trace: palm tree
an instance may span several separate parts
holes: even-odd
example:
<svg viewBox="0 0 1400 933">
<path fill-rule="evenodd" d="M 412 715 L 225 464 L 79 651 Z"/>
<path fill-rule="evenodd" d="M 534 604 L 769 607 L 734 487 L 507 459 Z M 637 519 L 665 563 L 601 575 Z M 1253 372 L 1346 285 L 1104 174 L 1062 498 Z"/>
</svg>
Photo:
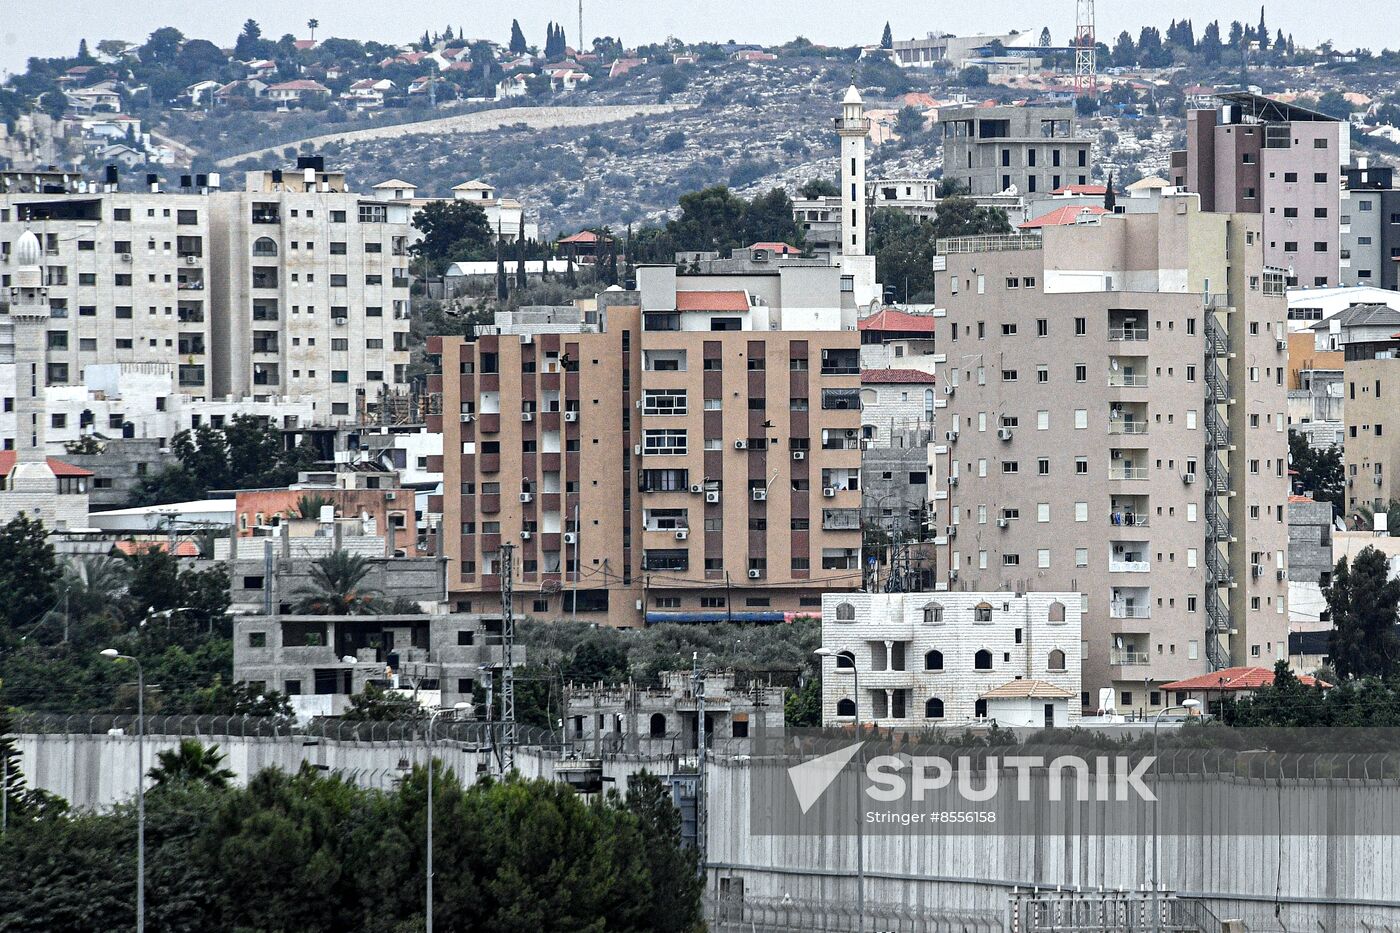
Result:
<svg viewBox="0 0 1400 933">
<path fill-rule="evenodd" d="M 129 568 L 125 561 L 105 555 L 89 555 L 70 562 L 64 569 L 59 588 L 66 597 L 68 614 L 73 618 L 84 620 L 105 615 L 120 622 L 128 586 Z"/>
<path fill-rule="evenodd" d="M 164 787 L 179 783 L 203 783 L 213 790 L 224 790 L 236 775 L 232 770 L 221 767 L 225 755 L 218 750 L 218 745 L 205 746 L 195 739 L 185 738 L 176 748 L 159 752 L 156 757 L 158 764 L 147 773 L 157 787 Z"/>
<path fill-rule="evenodd" d="M 372 612 L 374 599 L 379 595 L 378 590 L 361 585 L 372 569 L 366 558 L 341 550 L 337 550 L 311 564 L 309 585 L 300 588 L 292 594 L 297 598 L 294 608 L 297 613 L 319 615 L 352 615 Z"/>
<path fill-rule="evenodd" d="M 310 38 L 314 43 L 315 35 L 315 31 L 320 25 L 318 19 L 313 18 L 308 20 L 307 25 L 310 31 Z"/>
</svg>

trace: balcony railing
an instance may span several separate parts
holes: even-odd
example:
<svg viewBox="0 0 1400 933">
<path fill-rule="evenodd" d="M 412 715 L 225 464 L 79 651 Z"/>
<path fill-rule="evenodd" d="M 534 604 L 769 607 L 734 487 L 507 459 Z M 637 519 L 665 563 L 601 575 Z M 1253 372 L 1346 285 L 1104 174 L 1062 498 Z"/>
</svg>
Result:
<svg viewBox="0 0 1400 933">
<path fill-rule="evenodd" d="M 1110 376 L 1107 384 L 1111 387 L 1146 387 L 1148 383 L 1148 377 L 1144 374 L 1119 374 Z"/>
<path fill-rule="evenodd" d="M 1109 473 L 1109 480 L 1144 480 L 1148 479 L 1146 467 L 1111 467 Z"/>
<path fill-rule="evenodd" d="M 1147 619 L 1151 617 L 1150 606 L 1144 606 L 1121 604 L 1111 604 L 1109 616 L 1113 619 Z"/>
<path fill-rule="evenodd" d="M 1108 339 L 1111 341 L 1146 341 L 1148 338 L 1148 332 L 1147 328 L 1132 327 L 1110 327 L 1108 333 Z"/>
<path fill-rule="evenodd" d="M 1110 525 L 1118 527 L 1149 527 L 1149 515 L 1141 514 L 1119 510 L 1115 510 L 1110 513 Z"/>
<path fill-rule="evenodd" d="M 1118 435 L 1145 435 L 1147 432 L 1147 423 L 1144 421 L 1110 421 L 1109 426 L 1108 433 Z"/>
<path fill-rule="evenodd" d="M 1146 560 L 1118 560 L 1110 559 L 1109 564 L 1109 568 L 1110 572 L 1119 572 L 1142 573 L 1150 572 L 1150 562 Z"/>
<path fill-rule="evenodd" d="M 1114 648 L 1110 650 L 1110 665 L 1140 666 L 1149 664 L 1149 657 L 1147 653 Z"/>
</svg>

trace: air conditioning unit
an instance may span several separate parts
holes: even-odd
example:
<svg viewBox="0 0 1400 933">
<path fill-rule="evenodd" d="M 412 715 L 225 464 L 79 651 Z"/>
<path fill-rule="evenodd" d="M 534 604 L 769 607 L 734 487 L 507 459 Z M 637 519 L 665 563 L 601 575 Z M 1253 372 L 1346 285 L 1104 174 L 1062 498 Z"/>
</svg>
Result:
<svg viewBox="0 0 1400 933">
<path fill-rule="evenodd" d="M 698 494 L 704 491 L 702 484 L 692 484 L 690 487 L 690 492 L 694 494 Z"/>
<path fill-rule="evenodd" d="M 739 439 L 734 442 L 734 449 L 739 450 L 746 450 L 748 446 L 747 441 L 743 439 Z"/>
<path fill-rule="evenodd" d="M 759 579 L 762 575 L 760 570 L 756 569 L 749 569 L 748 572 L 748 578 L 753 579 Z"/>
<path fill-rule="evenodd" d="M 1283 569 L 1276 569 L 1276 578 L 1279 582 L 1285 580 L 1286 576 L 1286 571 Z"/>
<path fill-rule="evenodd" d="M 953 397 L 955 394 L 957 386 L 950 384 L 944 386 L 944 392 L 945 396 Z"/>
<path fill-rule="evenodd" d="M 998 528 L 1004 529 L 1009 526 L 1009 522 L 1007 518 L 1003 517 L 999 517 L 996 523 Z"/>
<path fill-rule="evenodd" d="M 521 492 L 519 495 L 519 501 L 522 503 L 530 503 L 533 499 L 533 494 L 530 492 Z"/>
<path fill-rule="evenodd" d="M 1283 339 L 1276 339 L 1276 349 L 1279 351 L 1285 351 L 1287 348 L 1287 342 Z"/>
<path fill-rule="evenodd" d="M 120 254 L 122 263 L 133 263 L 133 258 L 131 253 L 123 253 Z"/>
<path fill-rule="evenodd" d="M 802 450 L 796 450 L 792 452 L 792 459 L 795 461 L 801 461 L 805 460 L 806 452 Z"/>
<path fill-rule="evenodd" d="M 520 345 L 529 345 L 533 343 L 533 335 L 530 333 L 525 333 L 520 335 Z"/>
<path fill-rule="evenodd" d="M 522 422 L 532 422 L 534 418 L 534 413 L 530 411 L 522 411 L 521 416 Z"/>
<path fill-rule="evenodd" d="M 845 429 L 844 434 L 845 439 L 855 439 L 858 434 L 858 429 Z"/>
<path fill-rule="evenodd" d="M 1010 441 L 1013 436 L 1013 431 L 1009 428 L 1003 427 L 998 430 L 998 438 L 1003 441 Z"/>
<path fill-rule="evenodd" d="M 959 577 L 959 570 L 950 570 L 949 575 L 949 582 L 956 581 Z"/>
<path fill-rule="evenodd" d="M 945 431 L 945 439 L 949 442 L 956 442 L 958 438 L 958 431 L 954 430 Z"/>
<path fill-rule="evenodd" d="M 1262 576 L 1263 568 L 1259 565 L 1251 565 L 1251 577 L 1258 578 Z"/>
<path fill-rule="evenodd" d="M 563 415 L 563 420 L 566 422 L 577 422 L 579 419 L 579 411 L 565 411 Z"/>
<path fill-rule="evenodd" d="M 564 544 L 569 545 L 577 545 L 578 537 L 577 533 L 571 532 L 565 532 L 562 538 Z"/>
<path fill-rule="evenodd" d="M 1188 485 L 1194 484 L 1196 480 L 1196 474 L 1192 473 L 1187 473 L 1183 475 L 1183 482 Z"/>
<path fill-rule="evenodd" d="M 683 541 L 688 539 L 688 529 L 677 529 L 674 534 L 675 540 Z"/>
<path fill-rule="evenodd" d="M 956 487 L 959 482 L 959 477 L 955 475 L 950 475 L 948 478 L 948 485 L 951 487 Z"/>
<path fill-rule="evenodd" d="M 951 538 L 957 537 L 958 525 L 949 525 L 945 527 L 946 537 Z"/>
<path fill-rule="evenodd" d="M 336 317 L 332 319 L 334 325 L 339 326 L 344 326 L 348 324 L 348 317 Z"/>
<path fill-rule="evenodd" d="M 189 255 L 185 257 L 185 261 L 187 265 L 195 265 L 198 261 L 198 257 L 193 255 Z"/>
<path fill-rule="evenodd" d="M 474 414 L 470 413 L 462 413 L 460 417 L 461 423 L 472 423 L 475 419 Z"/>
<path fill-rule="evenodd" d="M 385 498 L 386 501 L 397 501 L 397 491 L 390 491 L 386 493 Z"/>
<path fill-rule="evenodd" d="M 835 487 L 824 487 L 822 493 L 824 497 L 830 498 L 834 498 L 837 491 Z"/>
<path fill-rule="evenodd" d="M 751 492 L 751 497 L 753 501 L 758 502 L 766 501 L 766 497 L 767 493 L 766 489 L 753 489 Z"/>
<path fill-rule="evenodd" d="M 720 503 L 720 493 L 716 490 L 712 490 L 705 493 L 705 499 L 707 503 Z"/>
<path fill-rule="evenodd" d="M 633 446 L 634 456 L 642 456 L 642 444 L 638 444 Z"/>
<path fill-rule="evenodd" d="M 530 540 L 533 534 L 529 531 L 523 531 L 519 534 L 522 540 Z"/>
<path fill-rule="evenodd" d="M 1382 475 L 1374 475 L 1372 478 L 1374 484 L 1378 486 L 1382 485 Z"/>
</svg>

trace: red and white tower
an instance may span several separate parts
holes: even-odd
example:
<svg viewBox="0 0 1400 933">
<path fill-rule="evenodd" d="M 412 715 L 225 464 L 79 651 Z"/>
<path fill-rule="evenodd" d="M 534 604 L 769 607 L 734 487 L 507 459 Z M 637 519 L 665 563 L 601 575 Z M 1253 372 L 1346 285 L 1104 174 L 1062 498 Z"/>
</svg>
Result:
<svg viewBox="0 0 1400 933">
<path fill-rule="evenodd" d="M 1075 87 L 1077 95 L 1094 97 L 1097 93 L 1095 18 L 1094 0 L 1076 0 L 1076 28 L 1074 44 L 1075 52 Z"/>
</svg>

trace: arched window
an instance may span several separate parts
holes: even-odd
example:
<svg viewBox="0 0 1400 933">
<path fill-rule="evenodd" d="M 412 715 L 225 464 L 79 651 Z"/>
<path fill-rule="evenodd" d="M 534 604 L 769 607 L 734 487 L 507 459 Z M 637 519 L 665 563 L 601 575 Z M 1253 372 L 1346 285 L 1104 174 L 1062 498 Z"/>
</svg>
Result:
<svg viewBox="0 0 1400 933">
<path fill-rule="evenodd" d="M 1047 665 L 1048 670 L 1055 671 L 1064 671 L 1066 663 L 1066 655 L 1061 649 L 1054 649 L 1049 653 Z"/>
<path fill-rule="evenodd" d="M 930 650 L 925 654 L 924 661 L 924 669 L 927 671 L 942 671 L 944 667 L 944 659 L 941 651 L 935 650 Z"/>
<path fill-rule="evenodd" d="M 253 255 L 259 257 L 274 257 L 278 255 L 278 248 L 276 243 L 272 238 L 266 237 L 260 237 L 253 243 Z"/>
<path fill-rule="evenodd" d="M 975 703 L 974 710 L 974 714 L 976 718 L 986 718 L 988 714 L 986 701 L 982 699 L 978 699 Z"/>
<path fill-rule="evenodd" d="M 841 603 L 836 608 L 836 621 L 854 621 L 856 616 L 855 611 L 855 607 L 849 603 Z"/>
<path fill-rule="evenodd" d="M 978 604 L 974 608 L 974 621 L 979 622 L 990 622 L 992 619 L 992 605 L 984 601 Z"/>
<path fill-rule="evenodd" d="M 923 608 L 923 620 L 924 624 L 941 624 L 944 620 L 944 608 L 941 604 L 934 602 L 929 602 Z"/>
<path fill-rule="evenodd" d="M 855 668 L 855 661 L 853 652 L 847 651 L 842 651 L 835 656 L 837 670 L 851 670 Z"/>
<path fill-rule="evenodd" d="M 854 717 L 856 713 L 855 702 L 851 699 L 845 698 L 837 701 L 836 714 L 839 717 Z"/>
<path fill-rule="evenodd" d="M 982 649 L 976 652 L 974 659 L 974 666 L 975 670 L 984 671 L 992 670 L 992 653 L 988 650 Z"/>
<path fill-rule="evenodd" d="M 926 700 L 925 707 L 925 718 L 930 719 L 940 719 L 944 717 L 944 702 L 939 698 L 933 697 Z"/>
<path fill-rule="evenodd" d="M 926 389 L 924 393 L 924 406 L 925 410 L 924 417 L 926 421 L 932 422 L 934 418 L 935 406 L 935 395 L 933 389 Z"/>
<path fill-rule="evenodd" d="M 663 737 L 666 733 L 666 716 L 662 713 L 655 713 L 650 718 L 650 725 L 649 729 L 651 737 Z"/>
<path fill-rule="evenodd" d="M 1048 622 L 1065 622 L 1065 607 L 1063 603 L 1056 601 L 1050 604 L 1048 611 Z"/>
</svg>

